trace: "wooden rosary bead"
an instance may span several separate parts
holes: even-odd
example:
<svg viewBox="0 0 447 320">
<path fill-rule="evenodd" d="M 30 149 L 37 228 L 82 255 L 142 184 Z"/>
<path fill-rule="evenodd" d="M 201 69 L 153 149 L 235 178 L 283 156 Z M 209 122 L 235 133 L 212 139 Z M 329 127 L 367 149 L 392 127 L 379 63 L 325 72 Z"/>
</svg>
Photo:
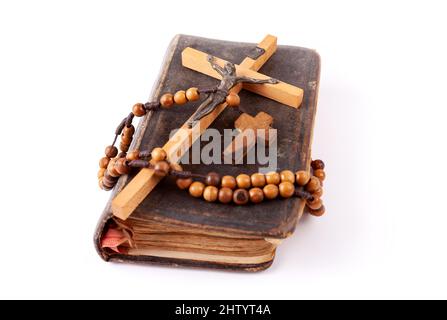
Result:
<svg viewBox="0 0 447 320">
<path fill-rule="evenodd" d="M 99 187 L 103 190 L 108 191 L 112 189 L 113 189 L 113 187 L 109 187 L 104 185 L 102 177 L 101 179 L 99 179 L 98 183 Z"/>
<path fill-rule="evenodd" d="M 325 212 L 325 207 L 323 204 L 319 209 L 315 210 L 309 209 L 308 213 L 309 212 L 312 215 L 319 217 L 323 215 Z"/>
<path fill-rule="evenodd" d="M 240 205 L 244 205 L 248 203 L 249 199 L 249 194 L 247 190 L 245 189 L 238 189 L 234 191 L 233 196 L 233 200 L 235 204 Z"/>
<path fill-rule="evenodd" d="M 158 148 L 154 148 L 151 153 L 152 160 L 157 161 L 162 161 L 166 159 L 167 155 L 164 149 L 157 147 Z"/>
<path fill-rule="evenodd" d="M 139 158 L 139 151 L 137 150 L 135 150 L 130 152 L 126 155 L 126 159 L 129 161 L 138 160 Z"/>
<path fill-rule="evenodd" d="M 182 105 L 188 102 L 185 91 L 181 90 L 175 93 L 174 98 L 173 98 L 175 103 L 179 105 Z"/>
<path fill-rule="evenodd" d="M 318 159 L 317 160 L 313 160 L 311 163 L 311 167 L 315 170 L 319 170 L 319 169 L 323 170 L 325 167 L 325 165 L 323 161 Z"/>
<path fill-rule="evenodd" d="M 134 135 L 135 131 L 135 127 L 132 125 L 128 126 L 130 127 L 125 126 L 123 130 L 123 136 L 127 136 L 132 137 Z"/>
<path fill-rule="evenodd" d="M 98 179 L 98 185 L 100 188 L 101 189 L 105 190 L 103 184 L 103 178 L 102 177 Z"/>
<path fill-rule="evenodd" d="M 281 182 L 289 182 L 293 184 L 295 181 L 295 175 L 292 171 L 288 170 L 283 170 L 285 171 L 281 171 L 280 176 L 281 178 Z"/>
<path fill-rule="evenodd" d="M 181 165 L 177 163 L 170 163 L 170 170 L 173 171 L 183 171 L 183 169 Z"/>
<path fill-rule="evenodd" d="M 264 195 L 263 190 L 257 187 L 249 189 L 249 193 L 250 201 L 254 203 L 259 203 L 263 201 L 264 197 Z"/>
<path fill-rule="evenodd" d="M 106 147 L 105 152 L 106 157 L 111 158 L 112 158 L 116 157 L 118 153 L 118 149 L 115 146 L 111 145 Z"/>
<path fill-rule="evenodd" d="M 194 197 L 199 198 L 201 197 L 205 188 L 205 185 L 201 182 L 197 181 L 195 182 L 194 182 L 190 185 L 189 190 L 190 195 Z"/>
<path fill-rule="evenodd" d="M 117 160 L 115 164 L 115 169 L 119 174 L 124 175 L 129 173 L 130 171 L 130 167 L 128 166 L 126 158 L 121 158 Z"/>
<path fill-rule="evenodd" d="M 317 177 L 321 182 L 325 180 L 326 174 L 325 176 L 325 171 L 322 169 L 316 169 L 318 170 L 314 170 L 313 175 Z"/>
<path fill-rule="evenodd" d="M 160 161 L 156 163 L 154 167 L 154 174 L 159 177 L 164 177 L 167 175 L 168 175 L 170 167 L 167 161 Z"/>
<path fill-rule="evenodd" d="M 316 197 L 320 197 L 321 198 L 323 194 L 323 188 L 320 187 L 320 188 L 313 192 L 312 195 L 312 196 Z"/>
<path fill-rule="evenodd" d="M 289 198 L 294 195 L 295 189 L 295 188 L 294 184 L 288 181 L 283 181 L 285 182 L 281 182 L 279 186 L 279 192 L 282 198 Z"/>
<path fill-rule="evenodd" d="M 160 99 L 160 103 L 163 108 L 169 108 L 173 106 L 174 102 L 174 98 L 172 94 L 168 93 L 165 93 Z"/>
<path fill-rule="evenodd" d="M 276 184 L 268 184 L 263 188 L 263 192 L 266 198 L 272 200 L 270 199 L 275 199 L 278 195 L 279 192 L 278 187 Z"/>
<path fill-rule="evenodd" d="M 101 158 L 99 162 L 99 167 L 101 168 L 105 168 L 103 169 L 107 168 L 108 164 L 109 164 L 110 158 L 106 157 L 102 157 L 104 158 Z"/>
<path fill-rule="evenodd" d="M 311 177 L 309 172 L 302 170 L 301 171 L 297 171 L 295 175 L 296 175 L 296 183 L 300 186 L 304 186 L 309 182 L 310 178 Z"/>
<path fill-rule="evenodd" d="M 120 152 L 117 156 L 117 158 L 125 158 L 127 154 L 126 152 Z"/>
<path fill-rule="evenodd" d="M 240 188 L 246 189 L 250 188 L 251 184 L 251 179 L 249 175 L 245 174 L 241 174 L 236 177 L 237 186 Z"/>
<path fill-rule="evenodd" d="M 108 187 L 114 187 L 117 181 L 118 181 L 119 175 L 117 176 L 112 176 L 109 171 L 106 171 L 104 176 L 103 179 L 103 184 Z"/>
<path fill-rule="evenodd" d="M 203 194 L 203 196 L 205 200 L 209 202 L 213 202 L 217 200 L 218 198 L 218 194 L 219 190 L 217 187 L 213 186 L 208 186 L 204 189 Z"/>
<path fill-rule="evenodd" d="M 306 204 L 310 209 L 315 210 L 320 209 L 323 204 L 321 198 L 313 196 L 313 199 L 309 200 L 306 201 Z"/>
<path fill-rule="evenodd" d="M 199 100 L 200 96 L 199 91 L 198 93 L 198 88 L 192 87 L 193 88 L 189 88 L 186 92 L 186 98 L 190 101 L 195 101 Z"/>
<path fill-rule="evenodd" d="M 126 145 L 130 145 L 133 139 L 133 137 L 128 135 L 124 135 L 124 133 L 121 137 L 121 143 L 125 144 Z"/>
<path fill-rule="evenodd" d="M 256 173 L 251 175 L 251 185 L 254 187 L 261 187 L 261 188 L 265 186 L 266 182 L 266 180 L 264 174 L 258 173 Z"/>
<path fill-rule="evenodd" d="M 224 187 L 220 189 L 218 193 L 218 198 L 220 202 L 225 204 L 231 202 L 233 198 L 233 190 L 227 187 Z"/>
<path fill-rule="evenodd" d="M 120 175 L 117 171 L 115 167 L 116 163 L 118 159 L 116 158 L 114 158 L 110 160 L 108 166 L 107 165 L 107 170 L 105 174 L 105 176 L 106 178 L 108 174 L 109 175 L 112 177 L 119 177 Z"/>
<path fill-rule="evenodd" d="M 211 172 L 206 175 L 205 183 L 209 186 L 214 186 L 218 187 L 220 185 L 221 181 L 221 179 L 219 174 L 215 172 Z"/>
<path fill-rule="evenodd" d="M 320 181 L 317 177 L 313 176 L 312 176 L 309 181 L 306 185 L 306 190 L 310 192 L 311 193 L 317 191 L 321 186 Z"/>
<path fill-rule="evenodd" d="M 129 142 L 129 144 L 122 142 L 120 144 L 120 150 L 124 152 L 127 152 L 129 150 L 130 144 Z"/>
<path fill-rule="evenodd" d="M 232 189 L 236 188 L 237 184 L 236 180 L 233 176 L 227 175 L 222 177 L 221 186 L 225 188 L 229 188 Z"/>
<path fill-rule="evenodd" d="M 141 103 L 137 103 L 133 106 L 132 111 L 132 112 L 136 117 L 140 117 L 145 115 L 146 113 L 146 111 L 143 104 Z"/>
<path fill-rule="evenodd" d="M 230 93 L 226 98 L 226 103 L 227 103 L 229 107 L 238 107 L 240 104 L 240 99 L 239 95 L 234 93 Z"/>
<path fill-rule="evenodd" d="M 192 178 L 187 178 L 185 179 L 177 179 L 176 181 L 176 185 L 177 185 L 179 189 L 184 190 L 188 188 L 189 188 L 193 181 Z"/>
<path fill-rule="evenodd" d="M 270 172 L 265 175 L 266 183 L 269 184 L 279 184 L 281 182 L 281 178 L 279 173 L 275 172 Z"/>
<path fill-rule="evenodd" d="M 98 178 L 102 178 L 103 177 L 106 170 L 105 168 L 100 168 L 97 175 Z"/>
</svg>

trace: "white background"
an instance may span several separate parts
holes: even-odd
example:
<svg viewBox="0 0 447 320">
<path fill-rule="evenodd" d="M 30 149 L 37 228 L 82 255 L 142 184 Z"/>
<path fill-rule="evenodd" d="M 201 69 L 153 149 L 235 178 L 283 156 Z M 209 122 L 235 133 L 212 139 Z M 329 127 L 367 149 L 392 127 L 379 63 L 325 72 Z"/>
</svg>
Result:
<svg viewBox="0 0 447 320">
<path fill-rule="evenodd" d="M 293 298 L 447 298 L 447 213 L 445 200 L 446 126 L 447 22 L 444 1 L 326 1 L 110 1 L 16 1 L 0 2 L 0 113 L 2 129 L 0 191 L 0 298 Z M 326 216 L 319 218 L 305 217 L 294 235 L 279 248 L 274 265 L 264 273 L 252 274 L 123 265 L 104 263 L 96 254 L 92 242 L 95 225 L 109 195 L 97 188 L 97 161 L 111 138 L 116 124 L 136 101 L 146 100 L 157 75 L 165 50 L 171 39 L 177 32 L 233 41 L 257 42 L 268 33 L 278 36 L 280 44 L 296 45 L 317 49 L 323 59 L 318 112 L 312 154 L 326 160 L 328 177 L 325 187 Z"/>
</svg>

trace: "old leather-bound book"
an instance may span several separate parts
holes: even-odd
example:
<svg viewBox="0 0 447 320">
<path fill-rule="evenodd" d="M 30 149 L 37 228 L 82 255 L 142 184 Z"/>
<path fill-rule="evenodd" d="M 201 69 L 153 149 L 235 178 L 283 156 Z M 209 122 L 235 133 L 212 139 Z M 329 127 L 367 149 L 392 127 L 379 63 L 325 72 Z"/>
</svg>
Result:
<svg viewBox="0 0 447 320">
<path fill-rule="evenodd" d="M 100 256 L 108 261 L 144 263 L 254 271 L 266 269 L 272 264 L 277 246 L 294 232 L 306 204 L 297 197 L 285 200 L 265 201 L 259 204 L 242 206 L 211 203 L 189 196 L 188 192 L 177 189 L 169 177 L 158 184 L 126 221 L 113 217 L 110 200 L 99 221 L 95 235 L 95 243 Z M 277 129 L 278 168 L 285 168 L 293 170 L 308 170 L 310 166 L 312 134 L 316 109 L 320 67 L 319 55 L 313 50 L 289 46 L 278 46 L 277 50 L 258 72 L 304 89 L 304 97 L 300 108 L 292 108 L 245 90 L 240 92 L 241 110 L 253 116 L 263 111 L 273 116 L 273 128 Z M 213 87 L 219 82 L 205 75 L 182 66 L 181 53 L 188 46 L 238 64 L 256 48 L 256 44 L 229 42 L 182 35 L 174 38 L 168 49 L 161 73 L 150 97 L 149 102 L 158 99 L 161 94 L 191 87 Z M 173 129 L 179 128 L 194 112 L 200 101 L 176 108 L 147 114 L 140 122 L 131 149 L 149 150 L 164 145 Z M 185 170 L 205 174 L 211 171 L 235 176 L 241 173 L 257 173 L 258 165 L 195 164 L 183 166 Z M 242 112 L 236 108 L 226 108 L 210 126 L 222 132 L 224 128 L 234 128 L 234 122 Z M 134 176 L 130 175 L 121 177 L 111 196 L 111 201 Z M 118 241 L 116 245 L 106 245 L 109 240 Z"/>
</svg>

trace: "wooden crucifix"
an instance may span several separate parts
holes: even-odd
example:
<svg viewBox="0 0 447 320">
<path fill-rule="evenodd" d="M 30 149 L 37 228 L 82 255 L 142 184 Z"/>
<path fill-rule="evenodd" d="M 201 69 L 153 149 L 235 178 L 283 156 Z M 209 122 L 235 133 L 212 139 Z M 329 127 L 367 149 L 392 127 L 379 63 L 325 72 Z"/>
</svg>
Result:
<svg viewBox="0 0 447 320">
<path fill-rule="evenodd" d="M 122 220 L 126 220 L 129 216 L 154 188 L 161 179 L 154 175 L 153 169 L 147 168 L 143 168 L 117 195 L 112 201 L 111 209 L 114 215 Z M 206 130 L 225 108 L 228 105 L 224 102 L 215 107 L 207 114 L 194 123 L 192 127 L 190 125 L 193 121 L 194 115 L 179 129 L 175 135 L 171 137 L 163 147 L 167 154 L 167 159 L 171 162 L 178 162 L 183 155 L 192 145 L 199 136 Z M 303 95 L 303 90 L 288 84 L 280 82 L 273 84 L 245 84 L 239 83 L 229 90 L 232 93 L 237 93 L 243 88 L 295 108 L 299 107 L 302 101 Z M 277 38 L 268 34 L 264 39 L 256 48 L 258 55 L 251 57 L 246 57 L 240 65 L 236 65 L 236 75 L 240 77 L 245 77 L 262 80 L 270 79 L 271 78 L 256 72 L 273 54 L 277 48 Z M 216 78 L 221 78 L 221 75 L 214 69 L 208 60 L 208 54 L 199 51 L 191 48 L 186 48 L 182 53 L 182 65 L 196 71 L 201 72 Z M 217 58 L 213 61 L 223 67 L 226 61 Z M 198 134 L 192 134 L 198 128 Z"/>
</svg>

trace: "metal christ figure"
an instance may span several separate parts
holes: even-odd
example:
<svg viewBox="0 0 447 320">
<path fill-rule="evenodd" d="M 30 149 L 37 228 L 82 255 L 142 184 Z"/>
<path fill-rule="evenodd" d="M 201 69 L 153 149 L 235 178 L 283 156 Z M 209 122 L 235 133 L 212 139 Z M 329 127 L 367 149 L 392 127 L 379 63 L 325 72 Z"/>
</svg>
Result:
<svg viewBox="0 0 447 320">
<path fill-rule="evenodd" d="M 218 65 L 215 61 L 215 57 L 208 55 L 207 58 L 213 69 L 219 73 L 223 77 L 216 91 L 212 93 L 203 101 L 194 114 L 192 119 L 188 123 L 189 127 L 192 127 L 195 122 L 198 121 L 213 111 L 218 106 L 224 102 L 229 93 L 230 89 L 239 83 L 263 84 L 267 83 L 272 84 L 280 83 L 278 80 L 271 78 L 262 80 L 236 75 L 236 69 L 234 63 L 226 62 L 223 68 Z"/>
</svg>

